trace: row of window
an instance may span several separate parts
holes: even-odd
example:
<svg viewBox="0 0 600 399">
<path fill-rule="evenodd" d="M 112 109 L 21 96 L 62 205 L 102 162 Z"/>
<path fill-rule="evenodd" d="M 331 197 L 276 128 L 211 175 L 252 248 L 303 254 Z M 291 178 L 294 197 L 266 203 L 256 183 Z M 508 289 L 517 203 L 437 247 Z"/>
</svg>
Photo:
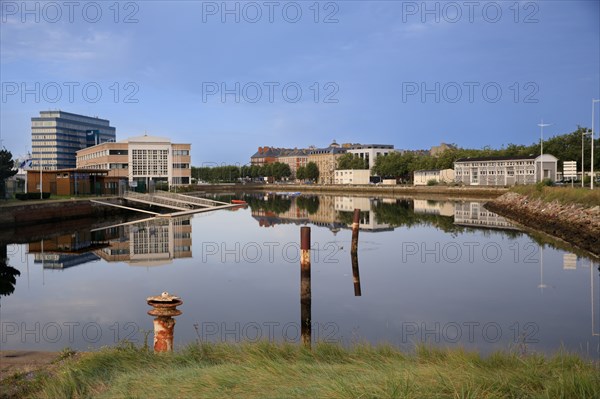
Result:
<svg viewBox="0 0 600 399">
<path fill-rule="evenodd" d="M 456 163 L 456 168 L 461 167 L 484 166 L 490 167 L 503 166 L 513 166 L 528 165 L 532 165 L 536 162 L 532 160 L 530 161 L 517 161 L 495 162 L 488 162 L 490 161 L 482 162 L 466 162 Z"/>
<path fill-rule="evenodd" d="M 504 170 L 499 170 L 497 171 L 479 171 L 479 175 L 504 175 Z M 535 170 L 516 170 L 516 175 L 535 175 Z M 456 176 L 466 175 L 465 176 L 469 175 L 469 171 L 464 171 L 456 170 Z M 507 170 L 506 173 L 509 177 L 515 175 L 515 170 Z M 476 178 L 478 172 L 474 170 L 472 175 Z"/>
</svg>

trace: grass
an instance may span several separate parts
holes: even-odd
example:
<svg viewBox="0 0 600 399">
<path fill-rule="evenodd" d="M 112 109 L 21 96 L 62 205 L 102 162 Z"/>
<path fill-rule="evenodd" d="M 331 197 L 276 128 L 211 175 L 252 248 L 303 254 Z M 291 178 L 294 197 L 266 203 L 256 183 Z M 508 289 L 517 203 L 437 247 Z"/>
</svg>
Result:
<svg viewBox="0 0 600 399">
<path fill-rule="evenodd" d="M 510 189 L 512 191 L 536 199 L 540 199 L 547 202 L 557 201 L 563 204 L 571 204 L 575 203 L 591 207 L 600 205 L 600 190 L 591 190 L 588 188 L 555 187 L 547 186 L 525 185 L 527 186 L 516 186 Z"/>
<path fill-rule="evenodd" d="M 247 344 L 194 344 L 172 354 L 157 354 L 133 347 L 104 348 L 96 352 L 82 353 L 62 361 L 56 369 L 39 377 L 32 388 L 22 390 L 16 397 L 55 398 L 163 398 L 167 397 L 188 398 L 221 398 L 225 397 L 262 398 L 552 398 L 600 398 L 600 371 L 597 366 L 576 356 L 562 353 L 549 358 L 538 355 L 521 356 L 515 353 L 497 353 L 485 358 L 477 354 L 454 349 L 448 350 L 419 346 L 414 354 L 405 354 L 392 347 L 360 345 L 349 348 L 328 344 L 317 344 L 312 351 L 297 345 L 267 343 Z"/>
</svg>

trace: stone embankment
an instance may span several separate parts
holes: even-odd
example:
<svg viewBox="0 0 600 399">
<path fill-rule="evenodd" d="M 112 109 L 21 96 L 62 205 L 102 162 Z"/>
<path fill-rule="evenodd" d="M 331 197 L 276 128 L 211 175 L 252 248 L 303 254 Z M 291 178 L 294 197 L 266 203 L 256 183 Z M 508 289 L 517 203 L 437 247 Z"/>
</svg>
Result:
<svg viewBox="0 0 600 399">
<path fill-rule="evenodd" d="M 538 199 L 533 199 L 517 193 L 509 192 L 484 205 L 486 209 L 513 220 L 523 225 L 546 233 L 559 238 L 571 244 L 600 256 L 600 206 L 588 207 L 578 204 L 562 204 L 556 201 L 548 202 Z"/>
</svg>

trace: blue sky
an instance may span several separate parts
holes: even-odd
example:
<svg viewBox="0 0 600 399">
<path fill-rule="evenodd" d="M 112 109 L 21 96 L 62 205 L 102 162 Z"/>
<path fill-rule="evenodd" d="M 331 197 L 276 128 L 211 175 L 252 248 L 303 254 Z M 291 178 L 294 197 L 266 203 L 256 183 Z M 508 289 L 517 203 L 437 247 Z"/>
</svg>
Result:
<svg viewBox="0 0 600 399">
<path fill-rule="evenodd" d="M 539 138 L 539 120 L 553 124 L 545 129 L 545 137 L 574 131 L 577 125 L 591 126 L 591 98 L 600 98 L 600 1 L 523 1 L 471 2 L 343 1 L 203 2 L 199 1 L 87 2 L 27 2 L 27 11 L 22 2 L 2 1 L 0 34 L 0 80 L 2 84 L 0 123 L 2 144 L 16 155 L 28 152 L 31 145 L 30 118 L 42 110 L 56 109 L 109 119 L 117 129 L 117 140 L 145 133 L 171 137 L 173 141 L 192 143 L 193 164 L 247 162 L 258 146 L 304 147 L 328 145 L 331 141 L 393 144 L 402 149 L 426 149 L 443 141 L 465 147 L 501 146 L 508 143 L 529 144 Z"/>
</svg>

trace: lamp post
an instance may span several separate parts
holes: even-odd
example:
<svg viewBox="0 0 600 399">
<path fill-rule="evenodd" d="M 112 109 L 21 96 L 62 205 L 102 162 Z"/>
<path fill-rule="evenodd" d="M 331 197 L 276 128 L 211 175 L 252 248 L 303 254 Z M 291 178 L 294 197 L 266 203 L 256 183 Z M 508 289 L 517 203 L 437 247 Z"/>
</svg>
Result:
<svg viewBox="0 0 600 399">
<path fill-rule="evenodd" d="M 40 148 L 39 159 L 40 178 L 40 199 L 43 199 L 42 179 L 42 153 Z"/>
<path fill-rule="evenodd" d="M 600 102 L 600 99 L 592 99 L 592 116 L 591 137 L 591 165 L 590 169 L 591 173 L 590 190 L 591 188 L 593 191 L 594 185 L 594 138 L 595 140 L 594 133 L 594 118 L 595 104 L 596 102 Z"/>
<path fill-rule="evenodd" d="M 582 162 L 581 171 L 582 169 L 581 186 L 583 189 L 584 185 L 584 170 L 585 172 L 584 165 L 584 139 L 586 135 L 591 134 L 585 131 L 582 131 Z"/>
<path fill-rule="evenodd" d="M 550 124 L 544 124 L 542 119 L 540 124 L 537 125 L 540 126 L 541 133 L 540 131 L 540 143 L 541 147 L 540 152 L 540 176 L 539 181 L 542 181 L 544 177 L 543 176 L 543 128 L 552 125 Z"/>
</svg>

